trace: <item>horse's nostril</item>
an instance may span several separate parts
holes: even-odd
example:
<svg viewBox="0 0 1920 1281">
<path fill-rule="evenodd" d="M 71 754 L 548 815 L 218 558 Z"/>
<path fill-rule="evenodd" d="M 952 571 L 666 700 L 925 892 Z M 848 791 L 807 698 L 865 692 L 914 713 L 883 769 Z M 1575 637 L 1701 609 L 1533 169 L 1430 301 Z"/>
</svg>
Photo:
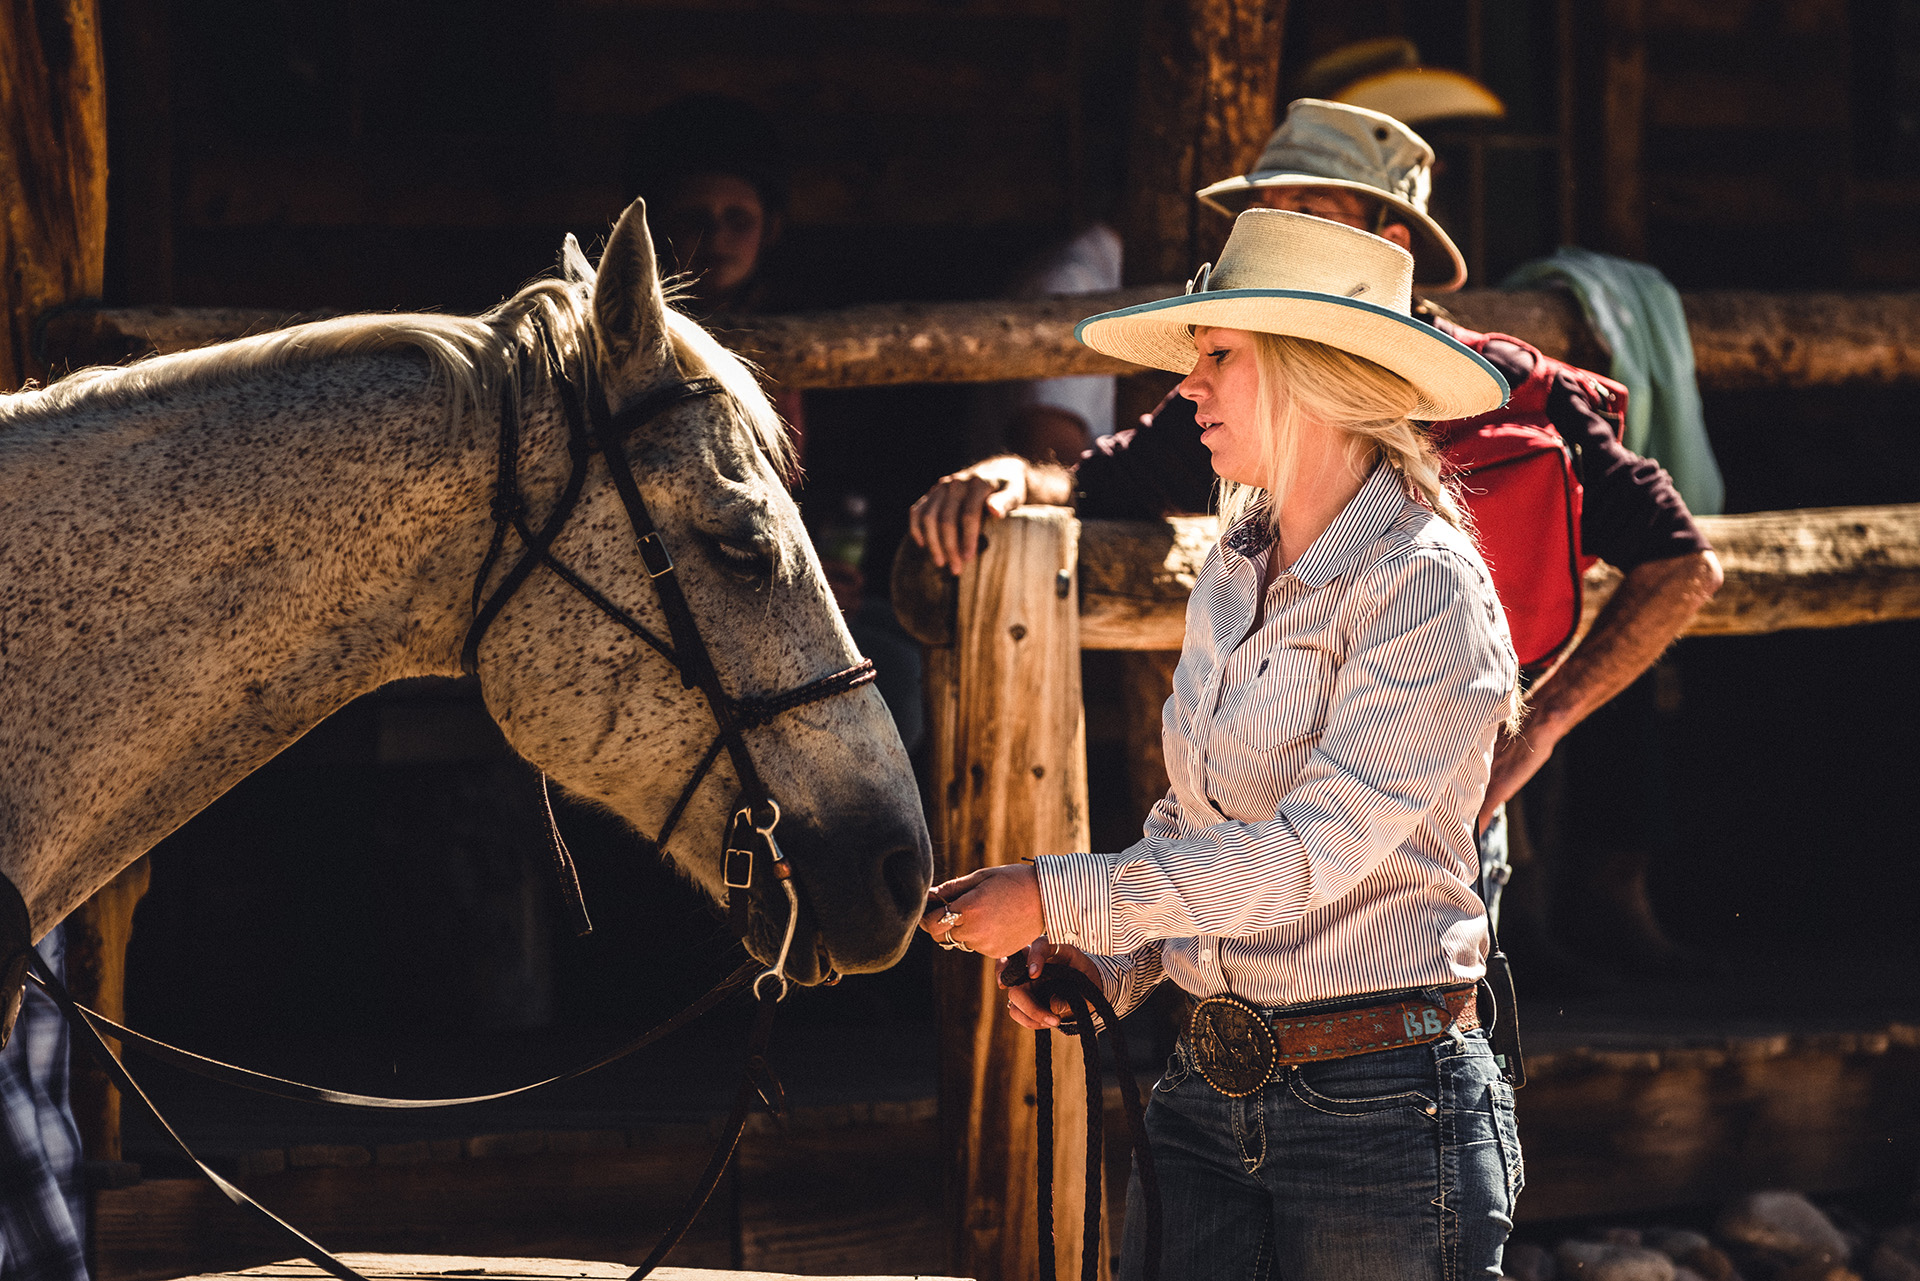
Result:
<svg viewBox="0 0 1920 1281">
<path fill-rule="evenodd" d="M 918 918 L 926 901 L 926 893 L 931 873 L 930 865 L 916 846 L 895 847 L 883 857 L 882 878 L 897 907 L 904 916 Z"/>
</svg>

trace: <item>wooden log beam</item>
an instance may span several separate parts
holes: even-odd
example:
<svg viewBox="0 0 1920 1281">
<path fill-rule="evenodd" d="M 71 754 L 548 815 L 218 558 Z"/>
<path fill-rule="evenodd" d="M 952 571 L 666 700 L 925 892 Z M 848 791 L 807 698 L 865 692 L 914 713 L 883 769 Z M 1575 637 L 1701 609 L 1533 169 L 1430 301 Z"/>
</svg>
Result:
<svg viewBox="0 0 1920 1281">
<path fill-rule="evenodd" d="M 0 393 L 48 373 L 35 354 L 34 327 L 40 317 L 79 298 L 99 298 L 104 284 L 107 179 L 106 104 L 97 0 L 0 0 L 0 278 L 3 282 L 8 322 L 0 348 Z"/>
<path fill-rule="evenodd" d="M 1074 590 L 1078 521 L 1064 508 L 1032 507 L 1014 513 L 995 529 L 991 544 L 956 585 L 954 644 L 928 653 L 925 672 L 932 748 L 930 767 L 933 829 L 943 877 L 1012 862 L 1036 850 L 1085 849 L 1089 842 L 1077 603 Z M 956 1271 L 986 1281 L 1018 1281 L 1038 1274 L 1033 1039 L 1008 1019 L 991 964 L 977 955 L 943 951 L 935 968 L 942 1040 L 940 1106 L 944 1150 L 951 1155 L 948 1200 Z M 1065 1037 L 1055 1037 L 1054 1069 L 1056 1258 L 1060 1276 L 1076 1276 L 1082 1206 L 1085 1103 L 1082 1070 Z"/>
<path fill-rule="evenodd" d="M 1142 5 L 1138 68 L 1127 159 L 1128 199 L 1123 215 L 1127 281 L 1141 283 L 1185 276 L 1224 236 L 1224 220 L 1199 206 L 1192 193 L 1212 181 L 1248 171 L 1273 129 L 1286 0 L 1158 0 Z"/>
<path fill-rule="evenodd" d="M 66 982 L 75 1000 L 117 1022 L 125 1022 L 126 957 L 137 907 L 150 885 L 150 859 L 143 854 L 66 918 Z M 76 1055 L 71 1060 L 70 1101 L 86 1157 L 99 1161 L 122 1160 L 121 1101 L 117 1088 L 90 1056 Z M 109 1046 L 119 1053 L 118 1041 L 109 1040 Z"/>
<path fill-rule="evenodd" d="M 1181 286 L 1159 285 L 1077 297 L 1022 301 L 879 304 L 835 311 L 723 321 L 717 333 L 730 347 L 756 361 L 770 380 L 792 388 L 834 388 L 911 383 L 952 383 L 1139 371 L 1083 347 L 1071 336 L 1075 323 L 1089 315 L 1166 296 Z M 1684 295 L 1701 384 L 1711 389 L 1899 383 L 1920 378 L 1920 293 L 1783 293 L 1712 291 Z M 198 347 L 316 317 L 264 309 L 80 308 L 59 311 L 45 318 L 43 341 L 50 366 L 70 368 Z M 1516 334 L 1551 355 L 1593 366 L 1605 361 L 1604 352 L 1569 296 L 1558 291 L 1465 291 L 1445 299 L 1449 311 L 1468 327 Z"/>
<path fill-rule="evenodd" d="M 1726 571 L 1726 584 L 1695 620 L 1687 635 L 1748 635 L 1795 629 L 1829 628 L 1920 618 L 1920 504 L 1873 507 L 1814 509 L 1699 518 Z M 1151 651 L 1179 649 L 1188 595 L 1218 530 L 1212 517 L 1178 517 L 1159 522 L 1086 521 L 1081 533 L 1079 573 L 1081 643 L 1084 648 Z M 951 644 L 951 610 L 941 593 L 947 590 L 918 547 L 905 544 L 894 577 L 896 609 L 910 631 L 926 644 Z M 1587 579 L 1586 619 L 1589 624 L 1615 588 L 1619 574 L 1599 565 Z"/>
<path fill-rule="evenodd" d="M 1716 549 L 1726 575 L 1726 583 L 1685 633 L 1691 636 L 1763 634 L 1785 630 L 1847 627 L 1871 623 L 1920 618 L 1920 504 L 1871 507 L 1814 509 L 1696 518 Z M 1583 628 L 1588 627 L 1618 583 L 1619 573 L 1601 564 L 1587 574 Z"/>
</svg>

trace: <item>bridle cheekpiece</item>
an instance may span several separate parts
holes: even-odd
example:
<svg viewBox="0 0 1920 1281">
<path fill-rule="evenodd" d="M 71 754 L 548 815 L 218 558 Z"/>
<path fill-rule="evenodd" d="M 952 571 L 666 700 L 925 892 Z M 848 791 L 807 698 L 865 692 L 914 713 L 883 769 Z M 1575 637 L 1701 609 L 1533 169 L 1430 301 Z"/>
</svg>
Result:
<svg viewBox="0 0 1920 1281">
<path fill-rule="evenodd" d="M 537 529 L 532 526 L 517 474 L 521 439 L 519 395 L 509 379 L 502 392 L 492 538 L 473 585 L 471 622 L 462 647 L 462 668 L 469 676 L 478 674 L 479 650 L 489 626 L 538 567 L 545 566 L 604 614 L 665 658 L 679 672 L 683 687 L 702 689 L 717 729 L 653 841 L 662 850 L 723 749 L 728 754 L 741 787 L 722 855 L 731 929 L 743 942 L 749 933 L 748 897 L 757 877 L 772 876 L 786 893 L 789 909 L 783 942 L 773 967 L 755 983 L 777 978 L 781 997 L 786 991 L 785 963 L 797 929 L 799 904 L 791 866 L 775 837 L 782 812 L 755 767 L 742 732 L 766 724 L 784 712 L 855 690 L 875 679 L 873 663 L 867 659 L 792 690 L 772 695 L 736 697 L 725 692 L 677 575 L 675 563 L 641 495 L 626 449 L 627 440 L 663 414 L 696 400 L 728 394 L 714 378 L 681 379 L 656 388 L 614 413 L 599 377 L 589 329 L 583 334 L 576 373 L 570 373 L 549 332 L 542 331 L 542 349 L 566 422 L 570 472 L 557 502 Z M 552 548 L 582 497 L 591 461 L 602 457 L 633 528 L 642 565 L 658 596 L 670 635 L 662 639 L 556 556 Z M 556 859 L 572 892 L 576 929 L 589 930 L 570 859 L 555 831 Z M 488 592 L 510 531 L 518 537 L 521 554 Z"/>
</svg>

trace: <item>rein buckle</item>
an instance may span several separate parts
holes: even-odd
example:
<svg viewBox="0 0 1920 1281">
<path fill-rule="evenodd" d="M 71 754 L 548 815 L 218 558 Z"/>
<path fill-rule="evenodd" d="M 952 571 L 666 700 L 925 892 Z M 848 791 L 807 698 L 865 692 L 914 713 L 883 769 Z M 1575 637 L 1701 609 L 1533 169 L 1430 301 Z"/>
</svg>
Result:
<svg viewBox="0 0 1920 1281">
<path fill-rule="evenodd" d="M 650 579 L 657 579 L 673 571 L 676 567 L 657 531 L 650 531 L 639 539 L 640 558 Z"/>
<path fill-rule="evenodd" d="M 753 854 L 752 850 L 729 847 L 725 852 L 723 875 L 724 887 L 730 890 L 751 889 L 753 882 Z"/>
</svg>

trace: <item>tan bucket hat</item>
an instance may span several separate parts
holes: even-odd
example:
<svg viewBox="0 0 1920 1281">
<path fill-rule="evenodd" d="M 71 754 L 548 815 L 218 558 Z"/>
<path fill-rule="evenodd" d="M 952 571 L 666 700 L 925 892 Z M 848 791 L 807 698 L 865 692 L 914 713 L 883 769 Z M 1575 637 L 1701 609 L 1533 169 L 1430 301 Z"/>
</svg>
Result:
<svg viewBox="0 0 1920 1281">
<path fill-rule="evenodd" d="M 1387 37 L 1346 44 L 1313 61 L 1301 76 L 1300 96 L 1327 100 L 1379 111 L 1413 127 L 1434 119 L 1497 118 L 1505 116 L 1505 105 L 1481 82 L 1456 71 L 1424 66 L 1417 45 L 1404 38 Z"/>
<path fill-rule="evenodd" d="M 1132 362 L 1187 375 L 1198 361 L 1191 330 L 1197 326 L 1214 326 L 1285 335 L 1319 342 L 1377 363 L 1409 381 L 1422 399 L 1413 416 L 1426 422 L 1471 417 L 1503 406 L 1510 390 L 1500 373 L 1480 355 L 1410 314 L 1414 259 L 1393 243 L 1347 226 L 1302 213 L 1258 208 L 1239 214 L 1217 267 L 1203 267 L 1183 295 L 1091 317 L 1078 324 L 1075 337 L 1094 350 Z"/>
<path fill-rule="evenodd" d="M 1412 232 L 1416 281 L 1437 293 L 1457 289 L 1466 281 L 1466 265 L 1459 249 L 1427 212 L 1434 152 L 1424 139 L 1394 117 L 1358 106 L 1304 97 L 1294 101 L 1250 173 L 1212 184 L 1195 194 L 1206 205 L 1233 216 L 1248 207 L 1260 190 L 1283 187 L 1329 187 L 1350 189 L 1382 200 L 1400 215 Z"/>
</svg>

